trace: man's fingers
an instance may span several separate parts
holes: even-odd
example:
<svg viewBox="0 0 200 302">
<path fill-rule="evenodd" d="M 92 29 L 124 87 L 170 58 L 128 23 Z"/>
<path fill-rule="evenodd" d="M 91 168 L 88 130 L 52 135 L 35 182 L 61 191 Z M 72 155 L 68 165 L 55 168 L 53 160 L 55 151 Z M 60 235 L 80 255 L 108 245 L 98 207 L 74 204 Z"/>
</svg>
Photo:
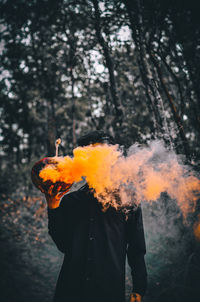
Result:
<svg viewBox="0 0 200 302">
<path fill-rule="evenodd" d="M 130 298 L 130 302 L 141 302 L 141 295 L 140 295 L 136 293 L 131 293 Z"/>
<path fill-rule="evenodd" d="M 69 191 L 70 188 L 68 188 L 64 190 L 63 189 L 62 185 L 61 185 L 54 184 L 50 186 L 48 190 L 48 192 L 47 192 L 43 190 L 44 191 L 40 190 L 44 193 L 45 193 L 46 197 L 51 198 L 60 198 Z"/>
<path fill-rule="evenodd" d="M 64 195 L 69 191 L 69 189 L 58 193 L 58 195 L 60 198 Z"/>
<path fill-rule="evenodd" d="M 130 297 L 130 302 L 136 302 L 136 296 L 135 298 L 132 294 Z"/>
<path fill-rule="evenodd" d="M 48 194 L 53 196 L 57 194 L 55 193 L 54 192 L 54 185 L 51 185 L 48 191 Z"/>
</svg>

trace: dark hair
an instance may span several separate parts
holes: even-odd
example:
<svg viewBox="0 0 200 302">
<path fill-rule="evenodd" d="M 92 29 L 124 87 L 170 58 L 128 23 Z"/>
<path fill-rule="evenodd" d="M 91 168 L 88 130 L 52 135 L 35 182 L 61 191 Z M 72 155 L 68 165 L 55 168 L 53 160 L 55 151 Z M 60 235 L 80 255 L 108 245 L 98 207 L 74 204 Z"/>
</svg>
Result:
<svg viewBox="0 0 200 302">
<path fill-rule="evenodd" d="M 80 137 L 77 141 L 78 146 L 86 146 L 91 144 L 100 143 L 114 144 L 114 140 L 112 136 L 110 134 L 106 133 L 102 130 L 97 130 L 90 132 Z"/>
</svg>

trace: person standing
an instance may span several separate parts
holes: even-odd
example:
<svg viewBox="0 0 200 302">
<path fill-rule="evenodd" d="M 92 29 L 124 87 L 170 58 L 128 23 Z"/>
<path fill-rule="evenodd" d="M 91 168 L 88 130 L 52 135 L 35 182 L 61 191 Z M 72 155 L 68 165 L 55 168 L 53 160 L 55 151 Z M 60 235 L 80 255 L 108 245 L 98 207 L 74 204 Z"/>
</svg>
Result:
<svg viewBox="0 0 200 302">
<path fill-rule="evenodd" d="M 146 252 L 141 205 L 135 209 L 130 207 L 128 217 L 123 212 L 110 207 L 105 211 L 102 210 L 102 206 L 94 196 L 93 192 L 85 182 L 78 190 L 71 192 L 59 192 L 52 194 L 45 194 L 48 206 L 48 223 L 49 233 L 59 250 L 64 253 L 64 259 L 57 283 L 53 302 L 125 302 L 125 265 L 127 256 L 129 265 L 131 269 L 133 286 L 130 298 L 130 302 L 141 302 L 146 290 L 147 282 L 147 275 L 144 257 Z M 94 131 L 78 139 L 78 146 L 85 146 L 93 144 L 113 143 L 113 139 L 102 131 Z"/>
</svg>

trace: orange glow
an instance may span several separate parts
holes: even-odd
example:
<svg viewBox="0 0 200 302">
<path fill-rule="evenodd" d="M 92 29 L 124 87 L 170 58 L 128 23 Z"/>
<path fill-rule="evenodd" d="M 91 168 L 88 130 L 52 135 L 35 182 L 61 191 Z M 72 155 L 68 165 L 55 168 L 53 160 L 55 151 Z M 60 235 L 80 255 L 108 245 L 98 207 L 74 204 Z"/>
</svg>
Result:
<svg viewBox="0 0 200 302">
<path fill-rule="evenodd" d="M 194 233 L 195 237 L 199 242 L 200 240 L 200 215 L 198 215 L 198 221 L 196 221 L 193 228 L 194 228 Z"/>
<path fill-rule="evenodd" d="M 53 182 L 62 181 L 66 183 L 71 183 L 80 181 L 84 175 L 90 188 L 95 188 L 95 195 L 103 205 L 105 210 L 110 205 L 116 208 L 129 205 L 135 203 L 156 201 L 162 192 L 167 192 L 170 197 L 176 200 L 184 215 L 195 209 L 196 203 L 200 189 L 200 181 L 187 167 L 179 162 L 175 153 L 171 151 L 166 150 L 162 143 L 156 142 L 149 147 L 143 148 L 137 147 L 125 158 L 119 150 L 117 145 L 98 144 L 74 149 L 72 159 L 68 156 L 55 158 L 58 163 L 56 166 L 47 165 L 40 173 L 40 177 L 45 181 L 49 179 Z M 116 199 L 113 195 L 120 197 Z"/>
</svg>

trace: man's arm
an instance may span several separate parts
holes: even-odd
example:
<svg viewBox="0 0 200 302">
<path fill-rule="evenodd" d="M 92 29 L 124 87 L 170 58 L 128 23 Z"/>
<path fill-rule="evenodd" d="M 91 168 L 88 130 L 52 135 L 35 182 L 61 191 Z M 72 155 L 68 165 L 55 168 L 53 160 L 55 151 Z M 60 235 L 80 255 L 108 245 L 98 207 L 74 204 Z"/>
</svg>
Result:
<svg viewBox="0 0 200 302">
<path fill-rule="evenodd" d="M 67 251 L 67 238 L 68 236 L 66 234 L 66 219 L 65 214 L 64 203 L 60 202 L 62 203 L 56 208 L 49 208 L 48 206 L 48 230 L 50 235 L 55 243 L 57 247 L 61 252 L 66 253 Z"/>
<path fill-rule="evenodd" d="M 68 190 L 64 192 L 59 192 L 60 187 L 57 190 L 53 195 L 52 191 L 53 193 L 53 185 L 45 195 L 48 207 L 48 227 L 49 233 L 55 243 L 57 247 L 61 252 L 66 253 L 67 249 L 67 241 L 68 236 L 66 235 L 67 231 L 66 226 L 66 218 L 67 220 L 66 213 L 66 209 L 64 201 L 62 203 L 61 199 L 62 197 Z"/>
<path fill-rule="evenodd" d="M 127 251 L 128 263 L 131 269 L 133 284 L 132 292 L 140 295 L 140 296 L 144 296 L 146 290 L 147 282 L 147 275 L 145 262 L 144 257 L 146 250 L 144 234 L 141 207 L 139 206 L 136 211 L 132 211 L 127 221 Z M 134 295 L 132 295 L 130 301 L 137 301 L 141 301 L 141 297 L 138 297 L 134 299 Z"/>
</svg>

